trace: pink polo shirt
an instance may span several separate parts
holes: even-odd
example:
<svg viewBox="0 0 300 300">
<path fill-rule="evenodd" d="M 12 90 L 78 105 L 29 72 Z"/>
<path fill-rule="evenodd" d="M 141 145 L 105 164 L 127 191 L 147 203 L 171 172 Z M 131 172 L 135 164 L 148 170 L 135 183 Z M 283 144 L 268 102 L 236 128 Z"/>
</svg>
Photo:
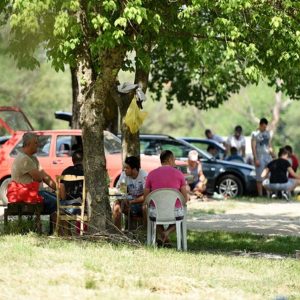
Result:
<svg viewBox="0 0 300 300">
<path fill-rule="evenodd" d="M 180 171 L 175 168 L 171 166 L 162 166 L 156 169 L 155 169 L 149 173 L 147 178 L 146 181 L 145 188 L 150 190 L 151 191 L 162 188 L 170 188 L 180 190 L 181 187 L 186 185 L 185 179 L 183 175 Z"/>
</svg>

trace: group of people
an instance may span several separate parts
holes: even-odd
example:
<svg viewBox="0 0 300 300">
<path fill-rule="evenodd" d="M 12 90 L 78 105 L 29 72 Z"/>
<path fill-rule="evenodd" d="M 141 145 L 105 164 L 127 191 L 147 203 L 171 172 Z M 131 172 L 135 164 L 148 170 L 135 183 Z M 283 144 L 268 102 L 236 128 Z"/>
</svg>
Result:
<svg viewBox="0 0 300 300">
<path fill-rule="evenodd" d="M 225 156 L 226 154 L 226 160 L 229 161 L 241 162 L 242 163 L 246 161 L 246 140 L 243 134 L 242 135 L 243 131 L 242 126 L 238 125 L 234 128 L 234 133 L 228 137 L 226 141 L 220 136 L 213 134 L 211 130 L 206 128 L 205 132 L 205 136 L 209 139 L 213 140 L 218 143 L 224 146 L 226 151 Z M 217 148 L 213 145 L 209 145 L 207 149 L 207 150 L 212 156 L 217 157 L 218 153 Z"/>
<path fill-rule="evenodd" d="M 164 150 L 160 156 L 161 166 L 148 173 L 140 168 L 140 159 L 136 157 L 132 156 L 126 158 L 124 164 L 123 170 L 116 187 L 120 187 L 121 182 L 126 181 L 127 191 L 131 198 L 123 207 L 119 201 L 115 202 L 113 208 L 113 218 L 115 226 L 121 229 L 121 213 L 127 213 L 130 208 L 132 214 L 143 216 L 144 224 L 146 224 L 146 214 L 145 199 L 150 192 L 160 188 L 171 188 L 176 189 L 181 192 L 187 202 L 188 198 L 185 179 L 183 174 L 175 168 L 175 156 L 170 150 Z M 79 199 L 82 195 L 82 182 L 63 182 L 57 187 L 55 181 L 44 171 L 35 155 L 37 152 L 39 144 L 37 135 L 31 132 L 24 133 L 22 140 L 23 145 L 12 165 L 12 182 L 24 186 L 33 182 L 44 183 L 52 190 L 50 191 L 38 188 L 38 196 L 43 198 L 44 213 L 50 215 L 50 220 L 53 225 L 56 221 L 57 201 L 55 191 L 59 188 L 59 195 L 63 205 L 68 205 L 68 201 L 74 206 L 74 199 Z M 82 150 L 75 150 L 72 155 L 73 166 L 66 168 L 61 175 L 69 175 L 84 176 L 83 163 L 83 154 Z M 166 246 L 169 242 L 169 234 L 176 229 L 173 225 L 165 228 L 161 226 L 157 228 L 161 238 L 160 242 Z M 71 234 L 67 224 L 63 224 L 61 234 Z M 76 212 L 67 212 L 71 214 Z M 8 190 L 11 188 L 9 184 Z"/>
<path fill-rule="evenodd" d="M 131 214 L 139 216 L 143 218 L 143 224 L 146 225 L 147 221 L 147 212 L 145 200 L 148 194 L 153 191 L 162 188 L 170 188 L 175 189 L 181 192 L 185 199 L 185 201 L 188 201 L 188 196 L 186 186 L 186 181 L 182 173 L 175 168 L 175 157 L 171 150 L 165 150 L 161 152 L 160 157 L 161 166 L 149 172 L 149 174 L 140 167 L 140 162 L 139 158 L 132 156 L 126 158 L 124 164 L 123 171 L 116 186 L 118 188 L 120 188 L 121 183 L 125 181 L 127 186 L 127 193 L 132 196 L 132 200 L 126 202 L 121 205 L 121 201 L 117 200 L 114 202 L 113 209 L 113 218 L 115 226 L 121 229 L 121 219 L 122 213 L 127 214 L 129 209 L 130 209 Z M 171 225 L 166 229 L 162 226 L 158 226 L 157 229 L 161 237 L 157 241 L 166 247 L 170 245 L 169 236 L 170 233 L 175 230 L 175 225 Z"/>
<path fill-rule="evenodd" d="M 290 192 L 294 190 L 296 186 L 300 185 L 300 176 L 296 174 L 299 163 L 297 158 L 293 152 L 292 146 L 288 145 L 280 148 L 277 160 L 275 157 L 271 142 L 271 137 L 270 133 L 267 129 L 268 121 L 265 117 L 260 120 L 258 128 L 251 135 L 251 148 L 253 156 L 253 162 L 256 172 L 256 177 L 257 191 L 259 196 L 263 196 L 263 188 L 264 188 L 271 193 L 272 197 L 276 197 L 277 192 L 281 192 L 283 197 L 287 199 Z M 224 145 L 227 151 L 230 155 L 226 158 L 229 160 L 239 161 L 243 162 L 245 158 L 245 147 L 246 145 L 245 138 L 242 134 L 242 127 L 239 125 L 235 127 L 234 134 L 228 137 L 226 143 L 221 137 L 214 134 L 208 128 L 205 132 L 206 137 Z"/>
</svg>

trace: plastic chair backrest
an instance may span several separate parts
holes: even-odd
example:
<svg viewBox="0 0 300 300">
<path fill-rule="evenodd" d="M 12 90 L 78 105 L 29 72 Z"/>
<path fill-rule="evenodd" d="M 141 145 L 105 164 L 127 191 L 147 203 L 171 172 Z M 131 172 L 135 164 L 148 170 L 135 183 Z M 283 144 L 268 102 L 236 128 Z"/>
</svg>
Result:
<svg viewBox="0 0 300 300">
<path fill-rule="evenodd" d="M 185 200 L 183 196 L 178 190 L 165 188 L 167 189 L 158 189 L 154 191 L 151 192 L 146 198 L 146 200 L 148 205 L 148 207 L 151 200 L 154 202 L 156 209 L 156 222 L 174 222 L 176 221 L 175 214 L 175 204 L 178 198 L 183 209 L 185 205 Z"/>
</svg>

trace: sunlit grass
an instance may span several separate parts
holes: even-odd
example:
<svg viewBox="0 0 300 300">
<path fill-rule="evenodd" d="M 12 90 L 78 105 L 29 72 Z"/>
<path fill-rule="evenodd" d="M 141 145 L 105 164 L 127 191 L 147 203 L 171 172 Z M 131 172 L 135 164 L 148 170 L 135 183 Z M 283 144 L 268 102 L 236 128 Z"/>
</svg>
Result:
<svg viewBox="0 0 300 300">
<path fill-rule="evenodd" d="M 223 243 L 229 251 L 236 241 L 236 248 L 241 248 L 252 243 L 267 244 L 272 242 L 259 237 L 244 235 L 240 236 L 222 233 L 211 235 L 207 233 L 193 233 L 189 234 L 189 247 L 194 251 L 186 253 L 180 253 L 173 249 L 150 249 L 145 247 L 133 248 L 127 245 L 117 246 L 101 242 L 95 243 L 79 241 L 68 241 L 57 238 L 53 239 L 32 234 L 20 236 L 0 236 L 1 250 L 0 255 L 2 275 L 0 279 L 1 299 L 159 299 L 273 299 L 280 294 L 292 299 L 298 299 L 300 295 L 300 263 L 294 259 L 275 260 L 239 257 L 207 253 L 209 241 L 213 249 L 218 251 Z M 292 243 L 292 240 L 283 240 L 282 243 Z"/>
</svg>

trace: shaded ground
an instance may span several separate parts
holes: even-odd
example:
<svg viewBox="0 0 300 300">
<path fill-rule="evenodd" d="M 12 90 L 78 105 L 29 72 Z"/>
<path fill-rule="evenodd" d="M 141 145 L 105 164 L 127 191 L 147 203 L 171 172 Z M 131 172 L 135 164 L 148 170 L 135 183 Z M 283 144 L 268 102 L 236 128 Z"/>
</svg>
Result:
<svg viewBox="0 0 300 300">
<path fill-rule="evenodd" d="M 233 200 L 229 200 L 219 201 L 213 200 L 205 202 L 195 200 L 193 197 L 188 206 L 188 229 L 202 231 L 215 231 L 248 232 L 262 234 L 272 234 L 281 235 L 300 236 L 300 202 L 290 202 L 276 201 L 265 203 L 257 203 Z M 4 208 L 0 206 L 0 220 L 3 220 L 3 212 Z"/>
<path fill-rule="evenodd" d="M 300 202 L 284 202 L 254 203 L 248 203 L 244 201 L 216 201 L 200 202 L 192 199 L 188 206 L 188 229 L 203 231 L 211 230 L 216 231 L 247 232 L 262 234 L 268 234 L 285 235 L 300 236 Z"/>
</svg>

